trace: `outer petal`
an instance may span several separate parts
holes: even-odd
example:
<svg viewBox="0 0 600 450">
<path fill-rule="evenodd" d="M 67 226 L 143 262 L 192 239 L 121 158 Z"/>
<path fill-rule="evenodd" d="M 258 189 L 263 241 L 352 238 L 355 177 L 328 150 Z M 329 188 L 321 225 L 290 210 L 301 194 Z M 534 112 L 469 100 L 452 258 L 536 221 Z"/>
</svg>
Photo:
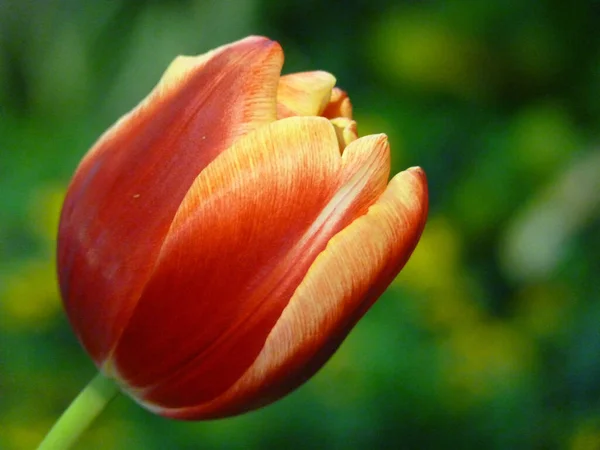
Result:
<svg viewBox="0 0 600 450">
<path fill-rule="evenodd" d="M 340 156 L 335 131 L 327 119 L 294 117 L 276 122 L 243 138 L 202 172 L 190 190 L 175 219 L 154 273 L 115 352 L 116 376 L 133 394 L 153 403 L 173 407 L 193 406 L 211 400 L 224 392 L 248 369 L 263 347 L 267 337 L 315 258 L 325 247 L 330 238 L 367 210 L 385 188 L 389 170 L 389 149 L 385 135 L 371 136 L 354 141 Z M 161 322 L 159 335 L 152 327 L 158 316 Z"/>
<path fill-rule="evenodd" d="M 277 94 L 277 112 L 278 118 L 282 118 L 294 116 L 320 116 L 323 111 L 328 105 L 336 80 L 334 76 L 326 72 L 320 71 L 308 72 L 290 74 L 281 77 Z"/>
<path fill-rule="evenodd" d="M 278 44 L 264 38 L 252 37 L 218 49 L 202 57 L 177 60 L 151 95 L 135 109 L 124 117 L 98 141 L 81 163 L 72 181 L 63 207 L 59 231 L 58 254 L 59 278 L 66 310 L 75 331 L 96 363 L 101 364 L 117 340 L 131 313 L 153 267 L 162 243 L 180 203 L 199 172 L 240 136 L 275 119 L 275 96 L 283 55 Z"/>
<path fill-rule="evenodd" d="M 162 415 L 182 419 L 216 418 L 236 414 L 262 406 L 281 397 L 307 380 L 326 362 L 356 323 L 386 288 L 408 259 L 418 241 L 425 224 L 427 212 L 427 189 L 425 175 L 421 169 L 415 168 L 397 175 L 390 183 L 386 191 L 369 211 L 331 239 L 325 251 L 318 256 L 269 335 L 260 353 L 249 369 L 230 389 L 212 401 L 187 408 L 166 408 L 150 404 L 144 405 Z"/>
</svg>

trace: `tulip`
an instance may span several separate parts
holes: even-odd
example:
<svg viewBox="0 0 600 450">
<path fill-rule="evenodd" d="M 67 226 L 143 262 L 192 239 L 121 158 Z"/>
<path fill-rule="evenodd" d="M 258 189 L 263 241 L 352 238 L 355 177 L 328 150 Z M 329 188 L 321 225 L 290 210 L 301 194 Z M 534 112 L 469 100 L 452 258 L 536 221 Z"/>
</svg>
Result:
<svg viewBox="0 0 600 450">
<path fill-rule="evenodd" d="M 395 176 L 389 183 L 390 151 L 385 134 L 358 137 L 349 97 L 335 85 L 336 79 L 325 71 L 280 75 L 284 54 L 277 43 L 261 37 L 250 37 L 197 57 L 177 57 L 148 97 L 111 127 L 83 158 L 70 184 L 60 219 L 58 242 L 58 271 L 63 302 L 70 324 L 99 371 L 145 408 L 163 416 L 180 419 L 204 419 L 226 417 L 261 407 L 285 395 L 310 378 L 329 358 L 358 321 L 400 271 L 419 240 L 427 215 L 427 186 L 423 170 L 414 167 Z"/>
</svg>

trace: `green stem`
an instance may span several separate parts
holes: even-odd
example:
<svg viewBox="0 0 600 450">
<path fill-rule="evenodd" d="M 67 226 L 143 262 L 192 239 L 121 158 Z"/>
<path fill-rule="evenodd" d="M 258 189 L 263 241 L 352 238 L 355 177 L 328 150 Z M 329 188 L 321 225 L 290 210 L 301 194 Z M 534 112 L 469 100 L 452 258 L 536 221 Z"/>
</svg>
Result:
<svg viewBox="0 0 600 450">
<path fill-rule="evenodd" d="M 61 450 L 70 448 L 106 406 L 116 395 L 119 391 L 118 385 L 112 380 L 106 377 L 102 373 L 98 373 L 90 382 L 79 394 L 57 421 L 39 446 L 37 450 Z"/>
</svg>

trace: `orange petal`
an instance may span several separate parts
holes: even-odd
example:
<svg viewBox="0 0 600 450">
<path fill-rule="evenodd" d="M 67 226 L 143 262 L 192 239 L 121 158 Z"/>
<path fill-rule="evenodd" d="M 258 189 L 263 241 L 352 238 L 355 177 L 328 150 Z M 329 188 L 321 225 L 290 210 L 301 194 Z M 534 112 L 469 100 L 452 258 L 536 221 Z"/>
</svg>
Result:
<svg viewBox="0 0 600 450">
<path fill-rule="evenodd" d="M 336 87 L 332 90 L 330 99 L 327 105 L 323 111 L 322 116 L 330 119 L 338 117 L 352 118 L 352 106 L 349 98 L 346 92 Z"/>
<path fill-rule="evenodd" d="M 385 188 L 389 170 L 389 149 L 385 135 L 371 136 L 355 141 L 340 155 L 335 132 L 328 119 L 314 117 L 293 117 L 276 122 L 244 137 L 218 158 L 200 174 L 182 204 L 173 223 L 152 278 L 148 284 L 115 353 L 115 365 L 118 375 L 134 395 L 153 403 L 174 407 L 193 405 L 209 401 L 224 392 L 247 370 L 263 347 L 267 337 L 315 258 L 325 247 L 330 238 L 367 210 Z"/>
<path fill-rule="evenodd" d="M 279 83 L 277 95 L 277 114 L 279 118 L 294 116 L 319 116 L 328 104 L 334 86 L 336 81 L 334 76 L 326 72 L 320 71 L 297 73 L 282 76 Z"/>
<path fill-rule="evenodd" d="M 274 121 L 276 112 L 275 97 L 283 56 L 278 44 L 265 38 L 253 37 L 220 48 L 201 57 L 176 60 L 153 92 L 137 107 L 122 118 L 103 135 L 82 161 L 72 181 L 62 210 L 58 243 L 59 279 L 66 310 L 75 332 L 97 364 L 102 364 L 123 329 L 152 270 L 166 234 L 180 204 L 199 172 L 242 134 Z"/>
<path fill-rule="evenodd" d="M 427 189 L 425 175 L 421 169 L 415 167 L 394 177 L 385 192 L 368 212 L 331 239 L 326 248 L 316 259 L 270 333 L 256 360 L 236 383 L 219 397 L 207 403 L 185 408 L 164 408 L 154 405 L 145 405 L 161 415 L 186 419 L 213 418 L 236 414 L 265 405 L 284 395 L 304 382 L 322 366 L 338 347 L 355 324 L 387 287 L 409 258 L 418 241 L 425 224 L 427 212 Z"/>
</svg>

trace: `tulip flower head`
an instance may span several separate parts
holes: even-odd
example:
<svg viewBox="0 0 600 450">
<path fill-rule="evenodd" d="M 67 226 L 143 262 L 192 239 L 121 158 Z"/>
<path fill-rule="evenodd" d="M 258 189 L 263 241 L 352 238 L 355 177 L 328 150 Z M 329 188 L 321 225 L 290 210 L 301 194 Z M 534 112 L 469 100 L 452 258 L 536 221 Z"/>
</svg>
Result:
<svg viewBox="0 0 600 450">
<path fill-rule="evenodd" d="M 234 415 L 263 406 L 287 394 L 310 378 L 332 355 L 344 338 L 400 271 L 418 242 L 427 216 L 427 189 L 424 171 L 413 167 L 389 179 L 390 151 L 385 134 L 358 137 L 349 97 L 335 85 L 336 79 L 326 72 L 309 72 L 280 76 L 284 56 L 280 45 L 263 37 L 249 37 L 197 57 L 177 57 L 150 95 L 103 134 L 81 162 L 68 189 L 61 216 L 58 240 L 58 270 L 64 306 L 73 330 L 99 369 L 145 408 L 164 416 L 182 419 L 206 419 Z"/>
</svg>

